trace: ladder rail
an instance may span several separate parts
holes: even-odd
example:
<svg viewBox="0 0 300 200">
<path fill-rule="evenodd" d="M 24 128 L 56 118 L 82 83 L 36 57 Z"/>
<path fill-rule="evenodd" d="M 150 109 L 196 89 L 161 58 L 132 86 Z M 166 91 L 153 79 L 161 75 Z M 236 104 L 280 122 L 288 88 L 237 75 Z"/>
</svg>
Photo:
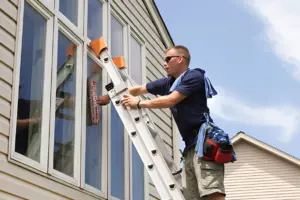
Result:
<svg viewBox="0 0 300 200">
<path fill-rule="evenodd" d="M 126 131 L 129 135 L 131 140 L 135 146 L 138 153 L 160 195 L 161 199 L 166 200 L 184 200 L 184 198 L 181 189 L 181 185 L 178 181 L 178 176 L 174 177 L 171 171 L 176 169 L 172 157 L 166 153 L 166 148 L 164 143 L 156 129 L 155 126 L 147 109 L 125 109 L 121 104 L 122 97 L 126 94 L 129 95 L 128 87 L 133 86 L 132 81 L 124 69 L 124 67 L 116 66 L 111 57 L 104 42 L 100 39 L 91 43 L 93 49 L 97 57 L 99 57 L 112 82 L 106 86 L 110 99 L 124 125 Z"/>
</svg>

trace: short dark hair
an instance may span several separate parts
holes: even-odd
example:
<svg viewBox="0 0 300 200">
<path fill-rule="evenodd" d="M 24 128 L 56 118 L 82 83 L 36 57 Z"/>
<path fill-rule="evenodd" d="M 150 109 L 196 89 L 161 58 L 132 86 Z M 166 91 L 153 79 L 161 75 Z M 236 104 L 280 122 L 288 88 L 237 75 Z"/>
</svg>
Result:
<svg viewBox="0 0 300 200">
<path fill-rule="evenodd" d="M 191 58 L 190 52 L 189 52 L 188 48 L 184 47 L 186 46 L 180 45 L 177 45 L 170 47 L 166 50 L 166 54 L 169 50 L 173 49 L 176 50 L 179 54 L 179 55 L 184 57 L 187 61 L 188 66 L 189 65 Z"/>
</svg>

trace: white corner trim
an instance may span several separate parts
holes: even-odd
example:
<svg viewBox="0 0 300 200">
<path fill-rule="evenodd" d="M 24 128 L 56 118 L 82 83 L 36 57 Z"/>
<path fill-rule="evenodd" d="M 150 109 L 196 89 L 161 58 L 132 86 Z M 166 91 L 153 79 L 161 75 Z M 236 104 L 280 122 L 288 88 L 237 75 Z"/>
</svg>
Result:
<svg viewBox="0 0 300 200">
<path fill-rule="evenodd" d="M 166 48 L 173 46 L 173 44 L 172 40 L 169 35 L 167 30 L 160 16 L 159 12 L 156 8 L 154 1 L 155 0 L 143 0 L 143 1 L 148 9 L 153 19 L 155 24 L 158 29 L 159 33 L 161 36 L 165 44 L 167 45 Z"/>
</svg>

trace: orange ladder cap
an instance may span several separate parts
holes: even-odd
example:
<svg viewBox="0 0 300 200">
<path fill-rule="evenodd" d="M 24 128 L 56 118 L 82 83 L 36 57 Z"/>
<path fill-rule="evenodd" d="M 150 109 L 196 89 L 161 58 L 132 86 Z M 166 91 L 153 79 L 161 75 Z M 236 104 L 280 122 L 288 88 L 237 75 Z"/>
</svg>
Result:
<svg viewBox="0 0 300 200">
<path fill-rule="evenodd" d="M 116 66 L 120 69 L 126 68 L 125 67 L 125 60 L 123 56 L 118 57 L 112 58 L 113 61 Z"/>
<path fill-rule="evenodd" d="M 105 49 L 107 49 L 107 46 L 104 39 L 102 38 L 98 38 L 98 39 L 91 41 L 90 45 L 93 51 L 97 57 L 99 56 L 101 52 Z"/>
<path fill-rule="evenodd" d="M 72 43 L 71 43 L 68 48 L 66 54 L 69 56 L 73 56 L 74 52 L 75 47 L 76 49 L 76 45 Z"/>
</svg>

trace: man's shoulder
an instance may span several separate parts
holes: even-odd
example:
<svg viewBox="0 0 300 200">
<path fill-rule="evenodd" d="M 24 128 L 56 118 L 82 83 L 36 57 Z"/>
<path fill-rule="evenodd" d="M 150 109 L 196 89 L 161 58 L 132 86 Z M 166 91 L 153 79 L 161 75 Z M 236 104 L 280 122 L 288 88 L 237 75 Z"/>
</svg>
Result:
<svg viewBox="0 0 300 200">
<path fill-rule="evenodd" d="M 201 78 L 203 78 L 205 71 L 199 68 L 193 68 L 195 69 L 190 69 L 186 75 L 185 77 L 190 79 L 191 78 L 198 78 L 196 79 Z"/>
</svg>

